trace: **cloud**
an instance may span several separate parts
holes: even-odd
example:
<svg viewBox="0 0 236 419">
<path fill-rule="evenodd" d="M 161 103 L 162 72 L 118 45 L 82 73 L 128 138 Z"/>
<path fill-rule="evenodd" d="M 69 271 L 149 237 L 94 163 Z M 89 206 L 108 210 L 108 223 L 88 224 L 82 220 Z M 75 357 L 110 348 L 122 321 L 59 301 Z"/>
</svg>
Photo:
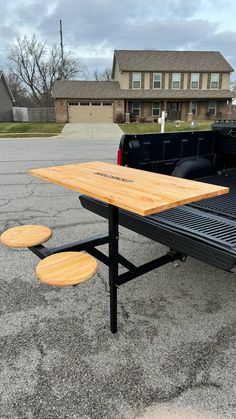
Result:
<svg viewBox="0 0 236 419">
<path fill-rule="evenodd" d="M 7 55 L 14 39 L 18 36 L 36 34 L 42 40 L 47 40 L 49 44 L 59 43 L 59 20 L 62 19 L 63 25 L 63 35 L 65 49 L 70 49 L 86 63 L 92 76 L 95 69 L 101 70 L 112 65 L 113 49 L 140 49 L 147 48 L 177 50 L 184 49 L 219 50 L 236 69 L 236 57 L 233 46 L 236 40 L 236 30 L 225 27 L 227 13 L 233 16 L 234 2 L 227 0 L 213 0 L 193 2 L 187 2 L 183 0 L 145 0 L 121 0 L 114 2 L 110 0 L 52 0 L 9 0 L 1 5 L 1 13 L 4 17 L 0 31 L 1 38 L 0 57 L 3 67 L 7 65 Z M 230 22 L 230 15 L 227 21 Z M 222 13 L 217 12 L 222 9 Z"/>
</svg>

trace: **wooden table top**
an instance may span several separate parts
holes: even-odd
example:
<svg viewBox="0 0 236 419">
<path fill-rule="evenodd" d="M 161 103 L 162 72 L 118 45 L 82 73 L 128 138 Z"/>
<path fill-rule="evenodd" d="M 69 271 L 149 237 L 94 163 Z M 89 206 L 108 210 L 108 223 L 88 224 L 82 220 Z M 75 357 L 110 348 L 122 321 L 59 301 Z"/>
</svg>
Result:
<svg viewBox="0 0 236 419">
<path fill-rule="evenodd" d="M 170 176 L 139 170 L 113 164 L 101 162 L 89 162 L 76 164 L 35 169 L 32 169 L 28 172 L 32 175 L 91 197 L 135 213 L 145 216 L 196 201 L 224 194 L 229 192 L 229 188 L 214 185 Z"/>
</svg>

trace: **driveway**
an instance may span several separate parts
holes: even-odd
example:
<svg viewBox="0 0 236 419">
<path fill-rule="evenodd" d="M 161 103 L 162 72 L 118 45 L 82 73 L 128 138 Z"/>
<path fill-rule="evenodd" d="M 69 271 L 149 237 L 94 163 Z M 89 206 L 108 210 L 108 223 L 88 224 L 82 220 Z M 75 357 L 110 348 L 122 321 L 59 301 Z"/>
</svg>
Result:
<svg viewBox="0 0 236 419">
<path fill-rule="evenodd" d="M 68 138 L 72 138 L 85 141 L 90 140 L 109 140 L 111 139 L 119 141 L 123 133 L 119 126 L 113 123 L 66 123 L 59 137 Z"/>
<path fill-rule="evenodd" d="M 144 414 L 146 419 L 177 418 L 195 419 L 213 417 L 236 418 L 235 392 L 236 360 L 235 340 L 236 326 L 235 318 L 236 286 L 235 275 L 221 271 L 190 258 L 177 268 L 173 263 L 149 273 L 120 287 L 118 291 L 119 332 L 112 336 L 109 330 L 108 270 L 101 262 L 96 277 L 76 287 L 57 288 L 43 285 L 35 277 L 35 267 L 40 260 L 27 249 L 15 250 L 0 246 L 1 273 L 0 312 L 0 419 L 138 419 Z M 79 141 L 58 138 L 53 140 L 49 139 L 18 140 L 12 139 L 0 140 L 0 181 L 1 185 L 0 208 L 0 232 L 12 226 L 23 224 L 43 224 L 52 228 L 53 236 L 47 246 L 57 246 L 107 231 L 107 221 L 83 209 L 80 205 L 77 193 L 27 175 L 27 169 L 91 160 L 115 161 L 118 141 L 113 139 Z M 167 252 L 165 247 L 121 227 L 120 232 L 120 252 L 135 263 L 141 264 Z M 177 416 L 171 413 L 177 409 L 181 413 Z M 201 417 L 192 412 L 202 412 Z"/>
</svg>

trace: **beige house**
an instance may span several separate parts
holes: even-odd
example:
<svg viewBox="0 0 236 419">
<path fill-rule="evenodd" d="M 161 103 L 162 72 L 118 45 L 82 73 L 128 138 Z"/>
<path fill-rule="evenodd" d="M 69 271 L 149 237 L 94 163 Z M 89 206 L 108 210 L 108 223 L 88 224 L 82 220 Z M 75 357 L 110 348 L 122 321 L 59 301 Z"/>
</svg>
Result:
<svg viewBox="0 0 236 419">
<path fill-rule="evenodd" d="M 167 112 L 167 120 L 185 120 L 193 115 L 194 119 L 206 119 L 211 117 L 222 118 L 229 118 L 231 111 L 231 103 L 233 95 L 229 89 L 230 83 L 230 76 L 233 69 L 220 52 L 210 51 L 166 51 L 144 50 L 116 50 L 114 54 L 112 73 L 112 81 L 59 81 L 55 82 L 53 95 L 55 99 L 56 117 L 58 122 L 119 122 L 123 120 L 134 121 L 148 121 L 157 120 L 163 110 Z"/>
</svg>

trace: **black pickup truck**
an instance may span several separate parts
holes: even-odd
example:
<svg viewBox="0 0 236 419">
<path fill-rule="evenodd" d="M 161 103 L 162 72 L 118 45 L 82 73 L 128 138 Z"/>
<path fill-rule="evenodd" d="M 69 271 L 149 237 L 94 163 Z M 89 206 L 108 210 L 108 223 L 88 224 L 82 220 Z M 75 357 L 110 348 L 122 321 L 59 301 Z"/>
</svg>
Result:
<svg viewBox="0 0 236 419">
<path fill-rule="evenodd" d="M 121 138 L 118 154 L 117 163 L 123 165 L 143 170 L 192 179 L 196 179 L 205 182 L 229 187 L 231 193 L 214 198 L 208 199 L 166 211 L 146 217 L 135 215 L 120 209 L 119 224 L 149 238 L 165 245 L 183 255 L 190 256 L 221 269 L 229 271 L 234 271 L 236 263 L 236 121 L 215 121 L 211 131 L 179 132 L 174 133 L 125 135 Z M 81 195 L 80 200 L 84 207 L 104 217 L 108 217 L 107 207 L 104 203 Z"/>
</svg>

